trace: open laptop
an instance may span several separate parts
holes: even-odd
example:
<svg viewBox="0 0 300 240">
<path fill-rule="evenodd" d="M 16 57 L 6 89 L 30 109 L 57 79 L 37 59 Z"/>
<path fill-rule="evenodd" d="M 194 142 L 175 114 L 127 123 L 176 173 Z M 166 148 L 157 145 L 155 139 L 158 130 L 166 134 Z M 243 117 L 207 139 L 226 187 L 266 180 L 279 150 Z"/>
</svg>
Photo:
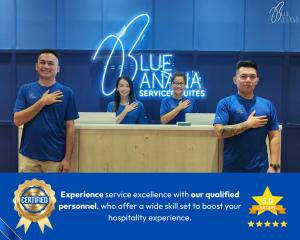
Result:
<svg viewBox="0 0 300 240">
<path fill-rule="evenodd" d="M 116 122 L 116 113 L 114 112 L 79 112 L 79 119 L 75 120 L 75 123 L 82 124 L 115 124 Z"/>
<path fill-rule="evenodd" d="M 193 125 L 213 125 L 214 120 L 215 116 L 215 113 L 186 113 L 185 117 L 187 122 L 191 123 Z"/>
</svg>

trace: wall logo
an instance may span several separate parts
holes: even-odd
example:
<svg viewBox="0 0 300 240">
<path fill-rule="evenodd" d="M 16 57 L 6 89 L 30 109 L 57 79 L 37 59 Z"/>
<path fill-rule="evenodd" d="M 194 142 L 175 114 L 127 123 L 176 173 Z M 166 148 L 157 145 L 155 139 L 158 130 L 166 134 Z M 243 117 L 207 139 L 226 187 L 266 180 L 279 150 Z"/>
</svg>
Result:
<svg viewBox="0 0 300 240">
<path fill-rule="evenodd" d="M 55 192 L 51 188 L 51 186 L 42 181 L 36 180 L 38 179 L 34 179 L 29 181 L 28 180 L 23 183 L 19 185 L 18 189 L 15 191 L 15 195 L 13 200 L 14 204 L 14 208 L 18 213 L 21 218 L 16 228 L 24 225 L 25 233 L 26 233 L 32 222 L 37 222 L 43 234 L 45 225 L 52 229 L 52 226 L 48 218 L 51 214 L 54 209 L 56 201 L 55 196 Z"/>
<path fill-rule="evenodd" d="M 249 209 L 249 214 L 251 215 L 255 215 L 259 216 L 266 212 L 269 212 L 276 216 L 274 219 L 274 217 L 270 217 L 267 219 L 261 218 L 254 220 L 250 220 L 248 223 L 248 227 L 251 228 L 277 228 L 281 227 L 282 228 L 286 228 L 287 226 L 287 222 L 279 217 L 279 215 L 285 215 L 286 213 L 286 208 L 283 207 L 283 205 L 278 205 L 278 203 L 282 200 L 283 196 L 273 196 L 270 190 L 267 186 L 262 196 L 252 196 L 253 200 L 259 205 L 252 205 L 251 209 L 250 207 Z"/>
<path fill-rule="evenodd" d="M 299 21 L 299 20 L 298 16 L 290 16 L 288 11 L 285 11 L 284 9 L 285 3 L 284 1 L 280 1 L 279 3 L 274 6 L 270 9 L 269 13 L 271 17 L 271 19 L 270 19 L 272 23 L 277 23 L 275 22 L 284 23 L 298 23 Z"/>
<path fill-rule="evenodd" d="M 129 75 L 134 82 L 135 89 L 137 87 L 137 92 L 140 97 L 163 97 L 172 95 L 171 86 L 171 77 L 176 68 L 175 63 L 175 56 L 171 53 L 146 53 L 136 50 L 137 45 L 144 39 L 144 35 L 150 24 L 150 18 L 148 14 L 140 14 L 132 19 L 128 24 L 123 26 L 119 33 L 109 35 L 104 38 L 93 55 L 91 60 L 95 62 L 99 61 L 103 62 L 103 72 L 100 78 L 100 91 L 105 96 L 109 96 L 114 93 L 115 89 L 114 83 L 117 77 L 124 75 Z M 202 78 L 199 72 L 193 70 L 185 71 L 187 78 L 187 86 L 184 95 L 196 98 L 205 98 L 207 94 L 207 90 L 203 86 Z M 136 36 L 135 38 L 131 36 Z"/>
</svg>

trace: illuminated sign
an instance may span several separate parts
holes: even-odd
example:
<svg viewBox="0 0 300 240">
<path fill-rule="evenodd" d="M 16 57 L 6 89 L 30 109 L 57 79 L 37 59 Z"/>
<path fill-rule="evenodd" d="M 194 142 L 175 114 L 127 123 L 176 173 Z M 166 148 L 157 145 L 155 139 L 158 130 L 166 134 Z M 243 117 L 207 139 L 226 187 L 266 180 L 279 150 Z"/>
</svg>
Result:
<svg viewBox="0 0 300 240">
<path fill-rule="evenodd" d="M 171 84 L 171 77 L 175 70 L 174 55 L 170 53 L 143 53 L 136 50 L 136 46 L 141 42 L 150 22 L 150 18 L 148 14 L 140 14 L 131 20 L 128 24 L 124 26 L 119 33 L 109 35 L 101 42 L 93 56 L 92 59 L 95 62 L 99 60 L 105 59 L 102 75 L 100 81 L 100 87 L 101 93 L 105 96 L 109 96 L 113 94 L 115 90 L 115 86 L 110 81 L 116 82 L 116 77 L 127 75 L 134 81 L 135 91 L 138 96 L 143 97 L 163 97 L 172 95 Z M 185 72 L 187 79 L 186 89 L 183 95 L 195 98 L 205 98 L 207 93 L 206 89 L 203 86 L 202 78 L 199 72 L 192 70 Z M 133 31 L 137 36 L 130 45 L 129 48 L 124 39 Z"/>
</svg>

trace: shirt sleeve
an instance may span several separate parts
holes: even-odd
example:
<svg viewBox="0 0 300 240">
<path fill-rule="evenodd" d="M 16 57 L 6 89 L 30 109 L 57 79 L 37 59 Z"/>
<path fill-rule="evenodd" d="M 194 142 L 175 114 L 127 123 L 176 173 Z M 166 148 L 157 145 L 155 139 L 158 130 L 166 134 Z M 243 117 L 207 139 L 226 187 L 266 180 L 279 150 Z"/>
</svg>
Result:
<svg viewBox="0 0 300 240">
<path fill-rule="evenodd" d="M 69 96 L 66 112 L 64 120 L 66 121 L 70 120 L 74 120 L 78 118 L 79 118 L 79 117 L 76 105 L 74 94 L 72 90 L 69 90 Z"/>
<path fill-rule="evenodd" d="M 148 124 L 148 120 L 145 109 L 143 103 L 139 102 L 138 104 L 140 105 L 138 107 L 140 108 L 139 115 L 137 121 L 138 124 Z"/>
<path fill-rule="evenodd" d="M 26 95 L 26 89 L 24 85 L 22 86 L 21 86 L 18 92 L 15 104 L 13 111 L 13 113 L 21 111 L 27 108 Z"/>
<path fill-rule="evenodd" d="M 162 99 L 160 107 L 160 116 L 162 116 L 166 114 L 170 111 L 170 109 L 167 103 L 167 99 Z"/>
<path fill-rule="evenodd" d="M 113 110 L 114 102 L 109 102 L 107 106 L 107 112 L 113 112 Z"/>
<path fill-rule="evenodd" d="M 272 102 L 270 104 L 270 115 L 268 130 L 270 131 L 277 130 L 279 129 L 279 125 L 277 116 L 276 109 Z"/>
<path fill-rule="evenodd" d="M 229 121 L 229 109 L 227 105 L 227 103 L 225 99 L 223 99 L 218 103 L 217 107 L 214 121 L 213 125 L 218 124 L 227 125 Z"/>
</svg>

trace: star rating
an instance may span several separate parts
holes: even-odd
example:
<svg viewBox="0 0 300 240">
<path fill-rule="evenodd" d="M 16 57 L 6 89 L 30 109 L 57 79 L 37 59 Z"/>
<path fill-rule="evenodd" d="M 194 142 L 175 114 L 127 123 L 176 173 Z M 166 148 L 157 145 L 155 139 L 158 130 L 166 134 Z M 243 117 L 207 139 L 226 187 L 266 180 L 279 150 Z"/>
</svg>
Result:
<svg viewBox="0 0 300 240">
<path fill-rule="evenodd" d="M 265 212 L 265 211 L 269 211 L 274 214 L 277 215 L 277 211 L 276 206 L 279 201 L 284 197 L 280 196 L 273 196 L 268 186 L 266 188 L 262 196 L 254 196 L 252 197 L 259 205 L 258 213 L 257 214 L 259 215 Z"/>
<path fill-rule="evenodd" d="M 268 221 L 268 220 L 264 222 L 259 221 L 255 222 L 252 221 L 252 220 L 247 223 L 249 228 L 264 228 L 262 227 L 267 228 L 269 228 L 274 227 L 272 228 L 277 228 L 281 227 L 282 228 L 286 228 L 287 226 L 287 222 L 283 220 L 284 221 L 278 222 L 276 220 L 272 222 Z"/>
<path fill-rule="evenodd" d="M 256 224 L 257 227 L 262 227 L 262 222 L 260 221 L 259 220 Z"/>
<path fill-rule="evenodd" d="M 287 227 L 287 222 L 283 221 L 281 223 L 281 227 Z"/>
<path fill-rule="evenodd" d="M 265 227 L 270 227 L 270 223 L 271 222 L 267 221 L 264 223 Z"/>
<path fill-rule="evenodd" d="M 248 223 L 249 228 L 250 227 L 254 227 L 254 223 L 255 222 L 251 221 L 249 222 Z"/>
<path fill-rule="evenodd" d="M 273 223 L 273 227 L 278 227 L 279 223 L 275 220 Z"/>
</svg>

